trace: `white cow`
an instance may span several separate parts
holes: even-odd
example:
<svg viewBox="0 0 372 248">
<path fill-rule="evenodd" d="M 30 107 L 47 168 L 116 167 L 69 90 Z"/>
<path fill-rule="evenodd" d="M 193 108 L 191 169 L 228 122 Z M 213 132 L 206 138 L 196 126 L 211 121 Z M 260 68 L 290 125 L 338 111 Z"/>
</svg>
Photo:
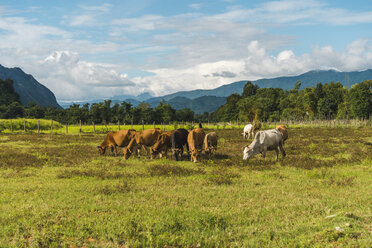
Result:
<svg viewBox="0 0 372 248">
<path fill-rule="evenodd" d="M 251 136 L 253 139 L 254 135 L 254 126 L 251 124 L 247 124 L 244 128 L 242 135 L 243 135 L 245 139 L 249 139 Z"/>
<path fill-rule="evenodd" d="M 246 160 L 255 155 L 259 153 L 262 153 L 262 157 L 265 158 L 266 152 L 268 150 L 275 150 L 276 152 L 276 161 L 278 161 L 279 152 L 279 148 L 280 150 L 283 157 L 283 159 L 286 155 L 286 154 L 283 147 L 283 138 L 282 133 L 278 130 L 274 129 L 270 129 L 270 130 L 261 131 L 257 132 L 256 136 L 252 142 L 249 146 L 244 147 L 243 156 L 243 160 Z"/>
</svg>

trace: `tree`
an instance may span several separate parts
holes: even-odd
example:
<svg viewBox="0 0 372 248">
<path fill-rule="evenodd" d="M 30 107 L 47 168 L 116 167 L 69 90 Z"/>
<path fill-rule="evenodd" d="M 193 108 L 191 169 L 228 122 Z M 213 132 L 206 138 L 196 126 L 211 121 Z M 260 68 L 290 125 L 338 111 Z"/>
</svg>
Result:
<svg viewBox="0 0 372 248">
<path fill-rule="evenodd" d="M 241 97 L 239 94 L 235 93 L 226 98 L 226 103 L 217 110 L 216 115 L 219 120 L 226 121 L 236 120 L 238 118 L 239 110 L 237 106 L 237 104 L 241 98 Z"/>
<path fill-rule="evenodd" d="M 243 89 L 242 96 L 243 98 L 255 95 L 257 91 L 259 88 L 259 86 L 253 84 L 249 81 L 248 80 Z"/>
<path fill-rule="evenodd" d="M 191 109 L 187 108 L 183 108 L 185 109 L 177 110 L 176 111 L 176 120 L 179 121 L 187 121 L 189 122 L 194 120 L 194 113 Z"/>
<path fill-rule="evenodd" d="M 355 85 L 350 89 L 349 93 L 351 109 L 352 112 L 354 117 L 361 118 L 369 118 L 372 114 L 372 80 L 368 80 L 361 83 Z"/>
<path fill-rule="evenodd" d="M 30 118 L 34 118 L 39 119 L 44 117 L 44 108 L 40 107 L 40 106 L 33 102 L 31 102 L 26 106 L 25 111 L 25 113 L 26 117 Z"/>
<path fill-rule="evenodd" d="M 318 113 L 320 116 L 330 118 L 337 114 L 338 110 L 338 106 L 344 101 L 344 97 L 347 91 L 347 90 L 341 83 L 337 82 L 337 83 L 332 82 L 328 84 L 324 84 L 323 89 L 323 98 L 321 98 L 318 102 Z"/>
</svg>

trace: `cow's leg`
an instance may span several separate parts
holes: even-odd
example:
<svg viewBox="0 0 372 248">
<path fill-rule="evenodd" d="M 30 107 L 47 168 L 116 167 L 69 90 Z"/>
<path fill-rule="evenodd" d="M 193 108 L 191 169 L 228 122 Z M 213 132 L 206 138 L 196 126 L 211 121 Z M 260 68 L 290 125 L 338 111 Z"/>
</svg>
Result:
<svg viewBox="0 0 372 248">
<path fill-rule="evenodd" d="M 267 147 L 265 146 L 262 152 L 262 159 L 264 160 L 266 155 Z"/>
<path fill-rule="evenodd" d="M 137 145 L 135 148 L 137 155 L 138 158 L 140 158 L 141 154 L 141 145 Z"/>
<path fill-rule="evenodd" d="M 279 146 L 281 153 L 283 157 L 283 159 L 286 155 L 284 148 L 282 144 L 279 145 Z"/>
<path fill-rule="evenodd" d="M 115 157 L 118 155 L 117 150 L 117 146 L 116 145 L 113 147 L 114 151 Z"/>
<path fill-rule="evenodd" d="M 279 150 L 277 146 L 275 149 L 276 155 L 276 161 L 278 161 L 279 154 Z"/>
<path fill-rule="evenodd" d="M 179 149 L 180 159 L 182 159 L 184 150 L 184 148 L 182 145 Z"/>
</svg>

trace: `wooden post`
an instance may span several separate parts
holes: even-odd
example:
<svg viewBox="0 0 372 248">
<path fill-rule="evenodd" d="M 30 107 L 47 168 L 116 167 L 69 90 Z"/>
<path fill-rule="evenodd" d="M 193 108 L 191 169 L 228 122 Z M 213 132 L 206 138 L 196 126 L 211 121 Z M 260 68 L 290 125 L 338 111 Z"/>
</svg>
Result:
<svg viewBox="0 0 372 248">
<path fill-rule="evenodd" d="M 24 132 L 26 132 L 26 121 L 24 119 Z"/>
<path fill-rule="evenodd" d="M 12 118 L 10 121 L 10 128 L 12 133 L 13 133 L 13 129 Z"/>
<path fill-rule="evenodd" d="M 51 120 L 51 135 L 53 132 L 53 120 Z"/>
<path fill-rule="evenodd" d="M 80 128 L 79 132 L 82 133 L 82 121 L 80 120 L 79 122 Z"/>
<path fill-rule="evenodd" d="M 131 121 L 131 129 L 133 129 L 133 118 Z"/>
<path fill-rule="evenodd" d="M 155 130 L 155 120 L 153 123 L 153 127 Z"/>
<path fill-rule="evenodd" d="M 68 123 L 66 123 L 66 134 L 68 134 Z"/>
<path fill-rule="evenodd" d="M 40 120 L 38 120 L 38 126 L 37 124 L 38 131 L 38 135 L 40 132 Z"/>
<path fill-rule="evenodd" d="M 96 123 L 92 122 L 93 127 L 93 131 L 95 134 L 95 124 Z"/>
<path fill-rule="evenodd" d="M 142 120 L 142 130 L 144 130 L 144 120 Z"/>
<path fill-rule="evenodd" d="M 163 122 L 163 131 L 165 131 L 165 122 Z"/>
<path fill-rule="evenodd" d="M 118 119 L 118 129 L 120 132 L 120 121 Z"/>
</svg>

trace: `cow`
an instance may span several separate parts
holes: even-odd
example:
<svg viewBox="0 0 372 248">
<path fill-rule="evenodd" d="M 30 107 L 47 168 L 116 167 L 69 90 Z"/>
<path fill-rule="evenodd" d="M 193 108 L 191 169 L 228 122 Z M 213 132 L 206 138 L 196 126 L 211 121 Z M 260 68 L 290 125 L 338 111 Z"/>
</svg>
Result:
<svg viewBox="0 0 372 248">
<path fill-rule="evenodd" d="M 218 136 L 216 132 L 211 132 L 207 134 L 206 133 L 204 140 L 204 149 L 206 154 L 212 155 L 215 152 L 213 151 L 217 151 L 217 146 Z"/>
<path fill-rule="evenodd" d="M 135 131 L 134 129 L 131 129 L 127 130 L 120 130 L 116 132 L 112 131 L 106 134 L 104 141 L 98 146 L 97 147 L 98 150 L 101 155 L 105 154 L 105 152 L 107 148 L 111 148 L 111 153 L 114 153 L 116 157 L 117 155 L 117 151 L 116 147 L 123 147 L 127 146 L 132 138 L 134 137 Z"/>
<path fill-rule="evenodd" d="M 178 161 L 179 157 L 182 157 L 184 144 L 185 146 L 186 144 L 187 151 L 189 151 L 189 147 L 188 144 L 187 139 L 189 132 L 185 129 L 177 129 L 172 133 L 171 137 L 172 157 L 174 160 Z"/>
<path fill-rule="evenodd" d="M 252 124 L 248 124 L 244 127 L 242 135 L 243 135 L 245 139 L 249 139 L 251 137 L 253 138 L 256 131 L 258 131 L 261 127 L 261 123 L 258 123 L 254 122 L 252 126 Z"/>
<path fill-rule="evenodd" d="M 282 134 L 283 138 L 283 146 L 285 142 L 288 138 L 288 133 L 285 125 L 277 125 L 275 129 L 279 130 Z"/>
<path fill-rule="evenodd" d="M 254 133 L 254 126 L 252 124 L 248 124 L 244 127 L 243 131 L 242 135 L 243 135 L 245 139 L 249 139 L 251 136 L 253 139 Z"/>
<path fill-rule="evenodd" d="M 246 160 L 255 155 L 259 153 L 262 153 L 262 157 L 264 160 L 266 153 L 267 150 L 275 150 L 276 152 L 276 161 L 278 161 L 279 151 L 280 148 L 283 158 L 287 155 L 286 154 L 283 147 L 283 138 L 282 133 L 278 130 L 274 129 L 270 129 L 270 130 L 261 131 L 257 132 L 255 137 L 251 144 L 248 146 L 244 147 L 243 156 L 243 160 Z"/>
<path fill-rule="evenodd" d="M 172 146 L 171 140 L 171 136 L 174 131 L 170 131 L 160 134 L 155 144 L 150 149 L 150 156 L 152 160 L 158 153 L 160 158 L 161 158 L 163 153 L 164 153 L 166 157 L 167 155 L 168 148 L 171 148 Z"/>
<path fill-rule="evenodd" d="M 199 127 L 190 131 L 188 135 L 187 140 L 189 147 L 189 151 L 191 155 L 191 161 L 196 162 L 194 163 L 198 162 L 198 158 L 201 153 L 203 145 L 204 137 L 205 137 L 205 133 L 203 129 Z"/>
<path fill-rule="evenodd" d="M 141 131 L 136 131 L 134 136 L 129 143 L 128 146 L 123 149 L 124 157 L 125 160 L 129 158 L 135 149 L 139 150 L 140 151 L 141 147 L 141 146 L 145 148 L 148 156 L 150 154 L 149 153 L 146 148 L 153 146 L 157 140 L 161 133 L 161 131 L 158 127 L 154 129 L 150 129 Z M 140 156 L 140 152 L 139 153 L 138 151 L 138 156 Z"/>
</svg>

